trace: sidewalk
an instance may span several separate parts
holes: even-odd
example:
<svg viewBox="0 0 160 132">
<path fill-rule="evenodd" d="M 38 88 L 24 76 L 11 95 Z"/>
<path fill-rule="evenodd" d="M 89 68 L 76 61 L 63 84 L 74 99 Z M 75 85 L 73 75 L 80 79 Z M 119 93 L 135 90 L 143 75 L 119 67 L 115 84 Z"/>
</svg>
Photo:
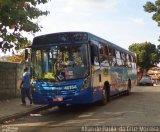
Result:
<svg viewBox="0 0 160 132">
<path fill-rule="evenodd" d="M 21 101 L 20 98 L 16 98 L 14 99 L 7 100 L 1 101 L 0 102 L 0 124 L 1 124 L 6 121 L 22 117 L 23 116 L 27 115 L 31 113 L 33 113 L 40 110 L 46 109 L 50 107 L 52 106 L 42 105 L 44 106 L 40 105 L 33 105 L 35 104 L 29 105 L 29 102 L 27 102 L 27 105 L 25 106 L 21 105 Z M 25 100 L 29 101 L 27 99 Z"/>
</svg>

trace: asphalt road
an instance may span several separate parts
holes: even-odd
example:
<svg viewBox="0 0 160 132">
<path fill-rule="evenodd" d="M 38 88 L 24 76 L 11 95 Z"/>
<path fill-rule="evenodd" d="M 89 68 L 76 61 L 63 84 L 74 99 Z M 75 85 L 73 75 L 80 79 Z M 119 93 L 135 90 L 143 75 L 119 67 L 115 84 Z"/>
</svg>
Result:
<svg viewBox="0 0 160 132">
<path fill-rule="evenodd" d="M 33 114 L 17 120 L 8 124 L 2 126 L 2 130 L 8 129 L 11 130 L 15 130 L 15 132 L 26 132 L 30 131 L 37 132 L 51 132 L 58 131 L 56 132 L 69 131 L 126 131 L 149 131 L 147 132 L 154 131 L 160 131 L 160 116 L 160 86 L 138 86 L 132 89 L 132 94 L 128 96 L 124 96 L 116 97 L 112 98 L 108 104 L 104 106 L 98 106 L 97 104 L 89 105 L 69 106 L 66 108 L 60 109 L 56 107 Z"/>
</svg>

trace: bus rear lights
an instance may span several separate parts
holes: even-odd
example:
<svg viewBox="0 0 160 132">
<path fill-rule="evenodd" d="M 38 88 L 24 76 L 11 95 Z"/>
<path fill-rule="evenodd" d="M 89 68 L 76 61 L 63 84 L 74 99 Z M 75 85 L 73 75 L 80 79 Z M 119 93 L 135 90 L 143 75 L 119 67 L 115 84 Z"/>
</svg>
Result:
<svg viewBox="0 0 160 132">
<path fill-rule="evenodd" d="M 63 101 L 63 98 L 59 97 L 57 98 L 53 98 L 51 99 L 55 102 L 59 102 Z"/>
</svg>

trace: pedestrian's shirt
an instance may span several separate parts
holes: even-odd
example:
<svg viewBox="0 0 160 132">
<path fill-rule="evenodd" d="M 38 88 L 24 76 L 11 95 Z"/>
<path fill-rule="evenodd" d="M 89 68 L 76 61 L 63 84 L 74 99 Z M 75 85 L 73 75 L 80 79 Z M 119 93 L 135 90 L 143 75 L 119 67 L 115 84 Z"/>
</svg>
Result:
<svg viewBox="0 0 160 132">
<path fill-rule="evenodd" d="M 25 88 L 29 89 L 30 87 L 30 73 L 29 72 L 25 72 L 24 74 L 23 72 L 22 82 L 23 80 L 22 88 Z"/>
</svg>

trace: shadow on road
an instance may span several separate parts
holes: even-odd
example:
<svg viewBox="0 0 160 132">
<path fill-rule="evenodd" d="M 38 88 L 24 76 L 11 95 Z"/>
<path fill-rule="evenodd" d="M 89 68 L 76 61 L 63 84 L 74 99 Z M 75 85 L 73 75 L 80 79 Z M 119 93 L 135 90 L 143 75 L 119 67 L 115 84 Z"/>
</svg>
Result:
<svg viewBox="0 0 160 132">
<path fill-rule="evenodd" d="M 148 115 L 151 111 L 155 111 L 160 109 L 158 107 L 160 103 L 160 91 L 158 87 L 154 88 L 148 87 L 136 87 L 133 91 L 131 95 L 127 96 L 122 96 L 118 97 L 118 96 L 113 97 L 109 103 L 107 105 L 103 106 L 99 106 L 95 103 L 96 104 L 78 105 L 71 105 L 64 108 L 53 107 L 49 109 L 36 113 L 42 116 L 34 116 L 36 117 L 29 116 L 19 119 L 12 123 L 20 126 L 71 126 L 75 126 L 94 125 L 136 125 L 139 123 L 143 125 L 147 125 L 147 121 L 151 124 L 152 124 L 156 123 L 150 119 L 155 118 L 151 116 L 157 116 L 155 115 Z"/>
</svg>

